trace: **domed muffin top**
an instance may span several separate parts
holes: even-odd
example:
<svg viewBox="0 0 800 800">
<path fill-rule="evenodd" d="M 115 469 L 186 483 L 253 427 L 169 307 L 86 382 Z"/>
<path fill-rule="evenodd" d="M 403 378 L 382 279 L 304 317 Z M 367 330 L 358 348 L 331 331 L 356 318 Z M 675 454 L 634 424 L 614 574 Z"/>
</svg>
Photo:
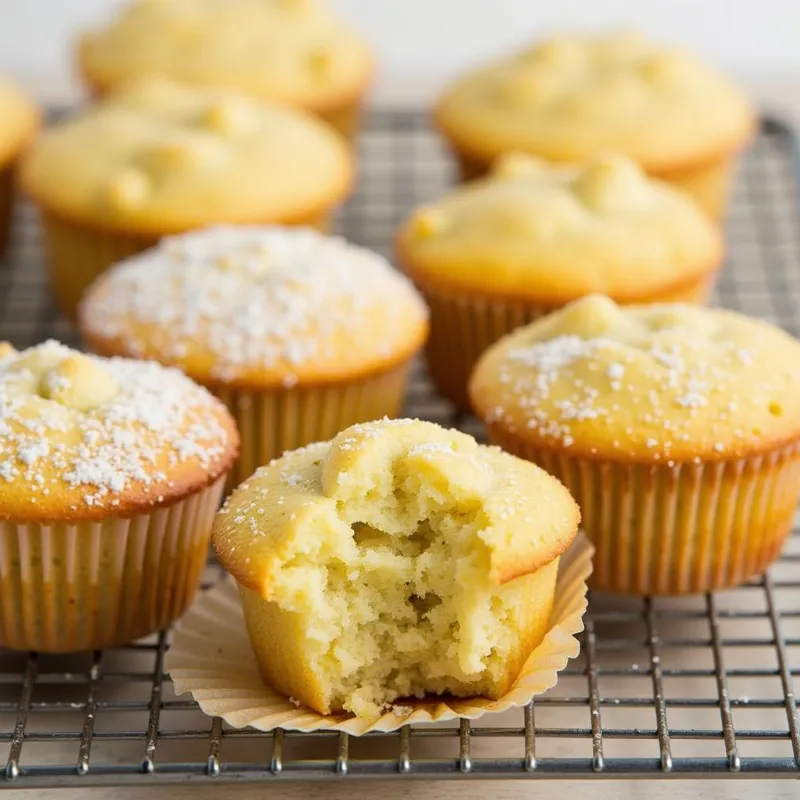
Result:
<svg viewBox="0 0 800 800">
<path fill-rule="evenodd" d="M 591 292 L 602 292 L 627 302 L 677 292 L 718 270 L 722 260 L 722 238 L 718 229 L 685 194 L 665 183 L 646 176 L 636 164 L 624 156 L 600 156 L 581 166 L 552 166 L 532 156 L 511 153 L 499 159 L 489 177 L 462 186 L 438 202 L 414 212 L 397 237 L 399 254 L 408 271 L 426 281 L 456 290 L 503 296 L 521 297 L 556 305 Z"/>
<path fill-rule="evenodd" d="M 256 387 L 322 383 L 369 374 L 408 359 L 423 344 L 428 329 L 426 308 L 411 284 L 376 253 L 308 229 L 267 227 L 219 227 L 168 238 L 152 249 L 124 261 L 99 278 L 84 299 L 80 312 L 82 334 L 96 352 L 132 355 L 176 365 L 203 384 L 227 384 Z"/>
<path fill-rule="evenodd" d="M 86 520 L 128 515 L 178 499 L 209 484 L 227 471 L 237 454 L 239 440 L 232 418 L 218 400 L 176 370 L 166 369 L 154 363 L 88 356 L 51 341 L 19 352 L 6 343 L 0 344 L 0 517 L 16 522 Z"/>
<path fill-rule="evenodd" d="M 50 213 L 100 229 L 125 230 L 135 234 L 158 235 L 220 222 L 241 223 L 301 222 L 329 211 L 347 196 L 353 179 L 352 155 L 341 137 L 322 122 L 300 110 L 260 102 L 230 91 L 192 88 L 163 79 L 153 78 L 134 83 L 43 133 L 21 163 L 20 181 L 23 189 Z"/>
<path fill-rule="evenodd" d="M 607 298 L 595 295 L 576 302 L 505 337 L 484 354 L 470 381 L 471 402 L 483 419 L 498 424 L 542 448 L 563 449 L 589 458 L 666 462 L 702 461 L 738 458 L 797 440 L 800 434 L 800 343 L 776 327 L 731 311 L 676 304 L 619 307 Z"/>
<path fill-rule="evenodd" d="M 745 146 L 755 131 L 756 113 L 742 92 L 715 70 L 680 50 L 666 48 L 633 31 L 602 35 L 560 35 L 540 43 L 523 52 L 472 71 L 452 85 L 441 98 L 436 113 L 438 124 L 459 149 L 487 161 L 509 150 L 529 151 L 554 160 L 583 160 L 602 151 L 624 152 L 651 172 L 660 173 L 720 158 Z"/>
</svg>

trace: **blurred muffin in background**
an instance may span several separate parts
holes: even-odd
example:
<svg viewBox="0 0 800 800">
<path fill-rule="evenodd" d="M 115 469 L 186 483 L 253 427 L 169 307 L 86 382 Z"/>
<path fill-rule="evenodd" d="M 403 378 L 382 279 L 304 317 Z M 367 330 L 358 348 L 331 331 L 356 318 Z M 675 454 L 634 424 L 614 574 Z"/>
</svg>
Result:
<svg viewBox="0 0 800 800">
<path fill-rule="evenodd" d="M 482 356 L 470 383 L 470 398 L 478 415 L 487 423 L 491 442 L 540 465 L 567 485 L 582 510 L 582 526 L 595 545 L 593 584 L 599 589 L 646 595 L 704 592 L 737 585 L 762 572 L 778 555 L 794 520 L 800 485 L 800 342 L 775 327 L 731 311 L 676 304 L 620 308 L 607 298 L 594 294 L 503 338 Z"/>
<path fill-rule="evenodd" d="M 342 24 L 322 3 L 311 0 L 171 0 L 164 2 L 137 0 L 125 6 L 107 27 L 83 35 L 78 45 L 78 64 L 85 81 L 98 94 L 145 75 L 161 75 L 202 87 L 223 87 L 241 91 L 261 100 L 283 102 L 317 114 L 350 138 L 356 132 L 363 97 L 370 83 L 374 69 L 371 49 L 361 35 Z"/>
<path fill-rule="evenodd" d="M 399 261 L 420 288 L 431 308 L 431 335 L 426 351 L 429 371 L 438 391 L 461 409 L 467 409 L 466 385 L 472 368 L 482 352 L 505 333 L 592 291 L 607 294 L 622 304 L 678 300 L 702 303 L 709 293 L 724 255 L 719 228 L 684 194 L 672 186 L 647 176 L 633 161 L 623 156 L 600 156 L 582 166 L 556 166 L 527 155 L 509 154 L 499 159 L 488 176 L 465 185 L 437 203 L 415 211 L 397 236 Z"/>
<path fill-rule="evenodd" d="M 18 157 L 32 139 L 39 125 L 40 117 L 35 106 L 9 82 L 0 78 L 0 257 L 5 250 L 8 243 L 13 202 L 14 168 Z"/>
<path fill-rule="evenodd" d="M 86 287 L 111 263 L 155 244 L 160 237 L 216 223 L 291 224 L 327 227 L 331 211 L 348 196 L 353 178 L 352 156 L 348 147 L 330 126 L 300 110 L 264 103 L 230 91 L 194 88 L 152 77 L 126 87 L 101 102 L 43 133 L 20 164 L 20 183 L 42 214 L 52 288 L 63 311 L 72 315 Z"/>
<path fill-rule="evenodd" d="M 312 230 L 245 226 L 215 228 L 166 239 L 158 247 L 122 262 L 99 279 L 80 306 L 79 323 L 83 338 L 94 351 L 107 355 L 126 355 L 176 366 L 223 399 L 236 419 L 242 438 L 242 450 L 234 478 L 240 480 L 285 451 L 330 438 L 349 425 L 400 413 L 411 362 L 428 335 L 427 310 L 411 284 L 379 255 Z"/>
<path fill-rule="evenodd" d="M 649 173 L 685 189 L 716 219 L 724 215 L 737 154 L 748 145 L 757 127 L 756 113 L 743 92 L 719 73 L 684 51 L 663 47 L 632 31 L 607 35 L 563 35 L 546 40 L 525 51 L 473 70 L 448 88 L 438 102 L 435 113 L 437 125 L 458 156 L 465 179 L 481 174 L 498 155 L 511 150 L 527 152 L 554 161 L 582 161 L 606 150 L 629 155 Z"/>
</svg>

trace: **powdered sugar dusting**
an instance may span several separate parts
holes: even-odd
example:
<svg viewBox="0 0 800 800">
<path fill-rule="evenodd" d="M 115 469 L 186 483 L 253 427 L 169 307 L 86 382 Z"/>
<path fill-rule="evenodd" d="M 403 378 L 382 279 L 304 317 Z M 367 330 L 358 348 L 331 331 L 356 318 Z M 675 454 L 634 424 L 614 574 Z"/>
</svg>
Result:
<svg viewBox="0 0 800 800">
<path fill-rule="evenodd" d="M 800 389 L 800 374 L 791 366 L 793 341 L 780 331 L 731 312 L 663 305 L 619 310 L 605 298 L 589 297 L 519 334 L 490 362 L 496 391 L 486 395 L 490 402 L 481 414 L 490 423 L 499 423 L 512 433 L 522 429 L 568 448 L 578 441 L 596 454 L 598 445 L 622 452 L 631 447 L 655 460 L 669 461 L 687 442 L 708 452 L 726 455 L 747 437 L 757 437 L 784 416 L 784 408 Z M 575 320 L 586 335 L 572 334 Z M 488 374 L 483 374 L 480 383 L 487 386 Z M 539 339 L 538 329 L 550 334 Z"/>
<path fill-rule="evenodd" d="M 306 363 L 336 358 L 343 340 L 373 348 L 384 358 L 407 346 L 407 326 L 401 323 L 410 318 L 425 319 L 425 307 L 410 283 L 377 254 L 307 229 L 267 227 L 219 227 L 168 238 L 152 250 L 124 261 L 110 272 L 83 306 L 83 322 L 90 334 L 121 340 L 132 354 L 146 349 L 137 326 L 147 325 L 152 344 L 166 360 L 179 362 L 194 348 L 206 349 L 214 356 L 213 377 L 223 381 L 231 380 L 247 368 L 277 369 L 288 388 L 296 383 L 295 369 Z M 377 323 L 380 331 L 369 329 Z"/>
<path fill-rule="evenodd" d="M 220 403 L 177 371 L 151 363 L 80 355 L 55 342 L 48 342 L 0 361 L 0 482 L 25 481 L 34 505 L 39 494 L 45 497 L 75 490 L 80 503 L 88 507 L 119 505 L 118 495 L 137 488 L 149 494 L 153 484 L 167 482 L 169 471 L 191 460 L 214 474 L 231 451 L 230 435 L 219 420 Z M 100 368 L 114 395 L 104 395 L 96 406 L 88 405 L 84 394 L 77 395 L 81 406 L 70 405 L 70 396 L 53 399 L 52 392 L 57 388 L 83 389 L 90 394 L 98 388 L 96 383 L 78 386 L 86 375 L 67 380 L 58 372 L 65 362 L 91 370 L 95 379 Z M 159 492 L 153 491 L 153 503 L 159 500 Z"/>
</svg>

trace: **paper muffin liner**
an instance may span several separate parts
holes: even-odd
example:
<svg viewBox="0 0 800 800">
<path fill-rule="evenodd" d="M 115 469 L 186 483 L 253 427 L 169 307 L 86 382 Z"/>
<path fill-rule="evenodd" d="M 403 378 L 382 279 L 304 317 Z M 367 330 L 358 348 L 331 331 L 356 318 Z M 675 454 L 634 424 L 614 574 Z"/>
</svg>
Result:
<svg viewBox="0 0 800 800">
<path fill-rule="evenodd" d="M 0 168 L 0 257 L 4 254 L 9 242 L 9 236 L 11 228 L 13 205 L 14 183 L 14 175 L 13 166 L 8 165 Z"/>
<path fill-rule="evenodd" d="M 736 586 L 763 572 L 779 555 L 794 518 L 800 487 L 800 442 L 796 442 L 756 456 L 702 463 L 643 464 L 590 460 L 540 448 L 494 425 L 488 426 L 491 441 L 511 453 L 536 463 L 563 481 L 581 508 L 583 528 L 596 547 L 592 588 L 639 595 L 670 595 L 711 591 Z"/>
<path fill-rule="evenodd" d="M 71 318 L 75 317 L 78 304 L 86 290 L 97 277 L 116 262 L 154 246 L 161 237 L 97 229 L 73 222 L 43 209 L 41 213 L 47 259 L 47 267 L 52 289 L 59 308 Z M 297 224 L 316 228 L 323 231 L 328 229 L 330 220 L 328 215 L 311 217 Z"/>
<path fill-rule="evenodd" d="M 709 161 L 703 164 L 660 174 L 653 174 L 654 177 L 671 184 L 693 197 L 712 219 L 719 221 L 725 217 L 729 203 L 738 157 L 727 156 Z M 466 182 L 482 177 L 491 169 L 491 163 L 474 157 L 463 152 L 455 151 L 461 181 Z"/>
<path fill-rule="evenodd" d="M 467 391 L 468 381 L 475 365 L 482 353 L 503 336 L 518 328 L 558 309 L 558 305 L 546 304 L 524 299 L 512 299 L 485 295 L 458 293 L 427 284 L 414 278 L 430 309 L 431 329 L 425 352 L 429 375 L 438 393 L 452 402 L 459 411 L 468 411 L 470 407 Z M 714 285 L 715 275 L 709 275 L 678 292 L 661 295 L 641 302 L 685 302 L 703 304 L 707 299 Z"/>
<path fill-rule="evenodd" d="M 226 405 L 236 422 L 241 438 L 240 454 L 229 477 L 229 486 L 234 486 L 253 474 L 257 468 L 288 451 L 319 441 L 327 441 L 350 425 L 398 415 L 403 406 L 411 363 L 410 359 L 393 368 L 358 379 L 329 385 L 303 386 L 267 391 L 239 390 L 221 386 L 209 387 Z"/>
<path fill-rule="evenodd" d="M 52 524 L 0 522 L 0 645 L 13 649 L 52 652 L 70 652 L 122 645 L 165 627 L 183 613 L 195 594 L 207 557 L 211 525 L 221 499 L 225 477 L 178 502 L 127 518 L 110 518 L 102 521 Z"/>
<path fill-rule="evenodd" d="M 378 718 L 358 718 L 351 714 L 322 715 L 312 710 L 298 706 L 266 685 L 261 676 L 247 633 L 236 584 L 228 577 L 214 588 L 202 594 L 176 627 L 172 645 L 166 657 L 165 668 L 171 676 L 176 694 L 189 693 L 207 715 L 219 717 L 235 728 L 250 726 L 259 730 L 338 731 L 357 736 L 372 732 L 392 732 L 410 723 L 442 722 L 459 718 L 473 719 L 524 705 L 556 684 L 558 674 L 579 651 L 578 633 L 583 630 L 582 618 L 586 608 L 587 580 L 592 570 L 592 547 L 583 535 L 579 535 L 573 545 L 561 558 L 549 628 L 543 640 L 529 655 L 511 689 L 500 699 L 436 697 L 402 701 Z"/>
</svg>

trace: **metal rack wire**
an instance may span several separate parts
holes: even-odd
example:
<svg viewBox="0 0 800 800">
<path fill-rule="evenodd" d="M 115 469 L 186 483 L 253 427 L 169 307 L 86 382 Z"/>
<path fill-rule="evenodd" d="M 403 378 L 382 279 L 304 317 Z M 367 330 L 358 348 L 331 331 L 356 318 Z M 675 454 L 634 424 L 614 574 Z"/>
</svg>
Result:
<svg viewBox="0 0 800 800">
<path fill-rule="evenodd" d="M 559 685 L 525 709 L 469 723 L 409 729 L 355 740 L 346 735 L 240 732 L 202 714 L 190 699 L 176 698 L 163 668 L 168 632 L 120 649 L 68 656 L 0 652 L 0 741 L 7 750 L 0 788 L 142 784 L 196 781 L 263 781 L 349 777 L 436 777 L 556 778 L 645 776 L 674 777 L 800 777 L 800 728 L 794 686 L 800 671 L 800 533 L 791 537 L 783 557 L 766 575 L 737 590 L 678 599 L 592 598 L 581 654 L 562 675 Z M 720 303 L 770 320 L 797 334 L 800 323 L 800 205 L 797 152 L 791 134 L 778 122 L 768 120 L 744 164 L 730 221 L 728 263 L 717 295 Z M 361 143 L 361 172 L 358 192 L 339 218 L 339 229 L 351 239 L 387 253 L 393 230 L 410 207 L 438 196 L 452 180 L 452 168 L 420 115 L 389 111 L 373 114 Z M 0 336 L 22 347 L 52 336 L 74 344 L 75 331 L 55 314 L 43 278 L 39 235 L 31 210 L 20 208 L 12 251 L 0 268 Z M 434 396 L 421 369 L 415 375 L 408 403 L 409 413 L 479 433 L 475 420 L 453 417 L 445 403 Z M 209 565 L 207 584 L 219 578 L 218 568 Z"/>
</svg>

